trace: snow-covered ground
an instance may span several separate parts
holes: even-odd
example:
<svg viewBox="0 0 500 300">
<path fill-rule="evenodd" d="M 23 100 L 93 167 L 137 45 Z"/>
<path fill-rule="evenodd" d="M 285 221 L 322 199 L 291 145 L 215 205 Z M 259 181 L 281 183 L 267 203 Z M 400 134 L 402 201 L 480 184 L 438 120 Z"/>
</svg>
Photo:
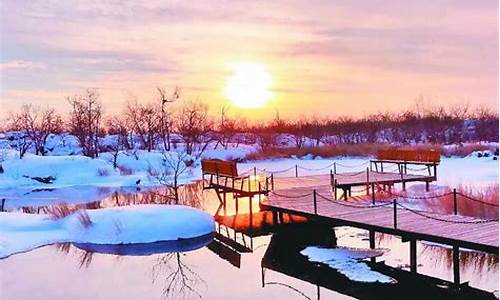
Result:
<svg viewBox="0 0 500 300">
<path fill-rule="evenodd" d="M 368 249 L 359 249 L 339 247 L 335 248 L 323 248 L 310 246 L 301 251 L 300 253 L 308 258 L 309 261 L 322 263 L 336 270 L 353 281 L 366 282 L 395 283 L 394 279 L 373 270 L 362 260 L 365 259 L 375 257 L 382 255 L 383 251 L 372 250 Z"/>
<path fill-rule="evenodd" d="M 0 212 L 0 259 L 16 253 L 28 251 L 35 248 L 50 244 L 68 242 L 98 244 L 126 244 L 147 243 L 192 238 L 212 233 L 216 229 L 213 217 L 207 213 L 191 207 L 172 205 L 167 206 L 161 205 L 138 205 L 134 206 L 118 207 L 86 211 L 91 223 L 88 227 L 81 220 L 81 216 L 78 212 L 60 219 L 54 219 L 46 215 Z"/>
<path fill-rule="evenodd" d="M 0 199 L 6 199 L 8 206 L 13 203 L 31 205 L 35 202 L 39 205 L 63 202 L 80 203 L 100 200 L 116 191 L 127 189 L 146 188 L 161 185 L 171 180 L 172 169 L 167 159 L 175 159 L 178 154 L 174 152 L 169 153 L 138 151 L 134 153 L 120 153 L 117 160 L 117 168 L 113 168 L 112 155 L 106 152 L 96 159 L 77 155 L 71 156 L 36 156 L 28 153 L 24 159 L 16 158 L 15 153 L 9 152 L 2 164 L 4 172 L 0 174 Z M 346 157 L 331 159 L 307 157 L 267 160 L 238 163 L 238 171 L 242 173 L 247 171 L 252 173 L 255 166 L 258 172 L 275 172 L 274 176 L 295 176 L 295 166 L 298 166 L 299 175 L 328 174 L 335 162 L 337 172 L 352 172 L 365 170 L 371 157 Z M 432 184 L 434 191 L 446 187 L 456 187 L 462 185 L 478 187 L 497 184 L 499 176 L 498 161 L 491 157 L 479 157 L 476 153 L 464 158 L 443 158 L 438 168 L 438 181 Z M 179 176 L 179 183 L 187 183 L 200 179 L 201 175 L 199 158 Z M 207 152 L 204 157 L 230 158 L 241 152 L 231 148 L 226 150 Z M 49 179 L 51 183 L 41 183 L 40 179 Z M 410 170 L 410 172 L 427 172 Z M 418 188 L 418 183 L 413 185 Z M 386 167 L 387 171 L 392 167 Z"/>
</svg>

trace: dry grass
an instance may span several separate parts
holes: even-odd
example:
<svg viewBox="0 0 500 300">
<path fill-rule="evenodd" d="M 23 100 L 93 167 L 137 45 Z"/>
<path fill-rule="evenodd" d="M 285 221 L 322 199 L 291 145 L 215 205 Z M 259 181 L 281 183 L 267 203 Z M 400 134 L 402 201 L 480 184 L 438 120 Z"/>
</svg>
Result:
<svg viewBox="0 0 500 300">
<path fill-rule="evenodd" d="M 457 192 L 457 212 L 461 215 L 490 219 L 498 218 L 499 213 L 498 209 L 499 199 L 499 184 L 494 184 L 484 187 L 460 186 L 456 188 Z M 414 201 L 421 201 L 423 205 L 432 211 L 444 214 L 454 214 L 454 197 L 452 193 L 448 195 L 443 197 L 427 199 L 420 199 Z M 425 194 L 426 197 L 430 197 L 453 192 L 452 187 L 435 193 L 431 192 Z M 459 194 L 462 194 L 482 202 L 480 202 L 467 199 Z M 401 195 L 407 195 L 403 192 L 400 192 Z"/>
<path fill-rule="evenodd" d="M 73 206 L 69 206 L 68 204 L 63 203 L 53 206 L 49 206 L 46 211 L 49 216 L 54 220 L 61 219 L 73 214 L 76 214 L 78 219 L 82 226 L 86 228 L 93 224 L 86 210 Z"/>
<path fill-rule="evenodd" d="M 121 175 L 132 175 L 133 173 L 133 171 L 131 169 L 124 166 L 117 166 L 118 170 L 119 170 Z"/>
<path fill-rule="evenodd" d="M 467 145 L 459 146 L 450 148 L 446 148 L 442 147 L 440 148 L 442 155 L 449 157 L 452 156 L 464 157 L 470 154 L 475 151 L 490 151 L 497 154 L 498 156 L 498 148 L 494 146 L 490 145 L 478 144 L 469 144 Z"/>
<path fill-rule="evenodd" d="M 250 161 L 255 160 L 272 159 L 298 157 L 300 158 L 309 155 L 322 157 L 324 158 L 346 156 L 359 157 L 374 156 L 380 150 L 385 150 L 397 147 L 397 145 L 370 143 L 363 143 L 359 144 L 347 144 L 327 145 L 316 147 L 291 147 L 281 148 L 277 147 L 267 148 L 248 154 L 245 159 Z M 497 148 L 491 145 L 475 144 L 453 147 L 444 147 L 443 145 L 425 144 L 410 147 L 416 150 L 424 150 L 435 149 L 445 156 L 455 156 L 464 157 L 475 151 L 487 151 L 498 152 Z M 403 145 L 400 147 L 409 148 L 410 146 Z"/>
<path fill-rule="evenodd" d="M 108 169 L 99 168 L 97 171 L 97 175 L 102 177 L 105 176 L 109 176 L 110 174 Z"/>
</svg>

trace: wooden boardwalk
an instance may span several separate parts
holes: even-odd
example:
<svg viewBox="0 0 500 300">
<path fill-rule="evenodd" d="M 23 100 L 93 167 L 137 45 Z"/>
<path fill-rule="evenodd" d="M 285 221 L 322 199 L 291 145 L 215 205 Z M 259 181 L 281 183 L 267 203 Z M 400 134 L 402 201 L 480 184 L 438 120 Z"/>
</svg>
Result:
<svg viewBox="0 0 500 300">
<path fill-rule="evenodd" d="M 404 208 L 404 202 L 397 206 L 396 217 L 396 227 L 394 223 L 394 208 L 392 203 L 377 202 L 374 206 L 370 201 L 362 202 L 353 202 L 341 200 L 334 201 L 327 174 L 322 176 L 309 176 L 297 178 L 282 178 L 276 179 L 275 191 L 270 193 L 266 199 L 261 202 L 261 209 L 291 213 L 329 222 L 336 225 L 345 225 L 398 235 L 404 238 L 428 241 L 493 253 L 498 253 L 498 246 L 499 222 L 495 221 L 485 222 L 481 219 L 458 215 L 443 215 L 430 212 L 416 211 Z M 316 189 L 316 211 L 312 191 Z"/>
<path fill-rule="evenodd" d="M 435 180 L 435 177 L 430 175 L 406 174 L 391 172 L 361 171 L 359 172 L 349 172 L 333 174 L 333 180 L 337 180 L 337 187 L 363 186 L 367 184 L 373 184 L 371 183 L 382 184 L 390 184 L 406 182 L 413 182 L 417 181 L 430 182 Z"/>
</svg>

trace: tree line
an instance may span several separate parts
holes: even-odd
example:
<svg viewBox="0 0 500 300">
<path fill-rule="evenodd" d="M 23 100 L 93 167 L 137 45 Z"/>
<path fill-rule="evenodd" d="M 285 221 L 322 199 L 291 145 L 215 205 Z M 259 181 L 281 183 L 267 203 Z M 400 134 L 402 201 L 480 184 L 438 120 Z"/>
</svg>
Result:
<svg viewBox="0 0 500 300">
<path fill-rule="evenodd" d="M 15 146 L 21 158 L 31 148 L 38 155 L 47 155 L 47 141 L 50 135 L 68 132 L 76 138 L 83 154 L 95 158 L 102 152 L 112 152 L 116 158 L 120 151 L 139 149 L 150 151 L 158 149 L 168 151 L 181 144 L 187 154 L 201 153 L 210 146 L 226 148 L 235 143 L 257 143 L 262 149 L 290 145 L 300 148 L 308 146 L 366 143 L 397 143 L 402 144 L 425 143 L 445 144 L 486 141 L 498 141 L 498 114 L 487 108 L 481 107 L 472 109 L 467 105 L 458 105 L 450 107 L 423 105 L 419 101 L 414 108 L 398 113 L 387 112 L 368 115 L 361 118 L 347 117 L 286 120 L 280 118 L 278 112 L 274 119 L 268 122 L 250 123 L 243 119 L 229 116 L 228 108 L 224 106 L 216 116 L 209 115 L 207 105 L 199 101 L 187 101 L 182 98 L 180 88 L 175 88 L 170 94 L 165 88 L 157 88 L 155 100 L 148 102 L 140 102 L 136 100 L 129 100 L 120 113 L 110 116 L 105 116 L 99 94 L 96 90 L 87 90 L 82 93 L 67 97 L 66 101 L 70 104 L 70 112 L 65 116 L 60 115 L 52 108 L 43 108 L 29 104 L 10 114 L 5 123 L 5 130 L 16 133 Z M 105 135 L 113 136 L 113 142 L 103 142 Z M 173 102 L 179 102 L 177 106 L 173 107 Z"/>
</svg>

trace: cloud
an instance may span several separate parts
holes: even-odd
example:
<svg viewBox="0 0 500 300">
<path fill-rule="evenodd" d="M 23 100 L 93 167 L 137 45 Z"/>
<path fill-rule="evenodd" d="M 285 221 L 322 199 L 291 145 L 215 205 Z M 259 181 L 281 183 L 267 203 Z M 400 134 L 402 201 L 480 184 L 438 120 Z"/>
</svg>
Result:
<svg viewBox="0 0 500 300">
<path fill-rule="evenodd" d="M 10 60 L 12 61 L 8 61 L 0 63 L 0 72 L 18 71 L 22 71 L 27 70 L 25 71 L 39 70 L 46 69 L 46 65 L 44 63 L 36 62 L 21 60 Z"/>
</svg>

